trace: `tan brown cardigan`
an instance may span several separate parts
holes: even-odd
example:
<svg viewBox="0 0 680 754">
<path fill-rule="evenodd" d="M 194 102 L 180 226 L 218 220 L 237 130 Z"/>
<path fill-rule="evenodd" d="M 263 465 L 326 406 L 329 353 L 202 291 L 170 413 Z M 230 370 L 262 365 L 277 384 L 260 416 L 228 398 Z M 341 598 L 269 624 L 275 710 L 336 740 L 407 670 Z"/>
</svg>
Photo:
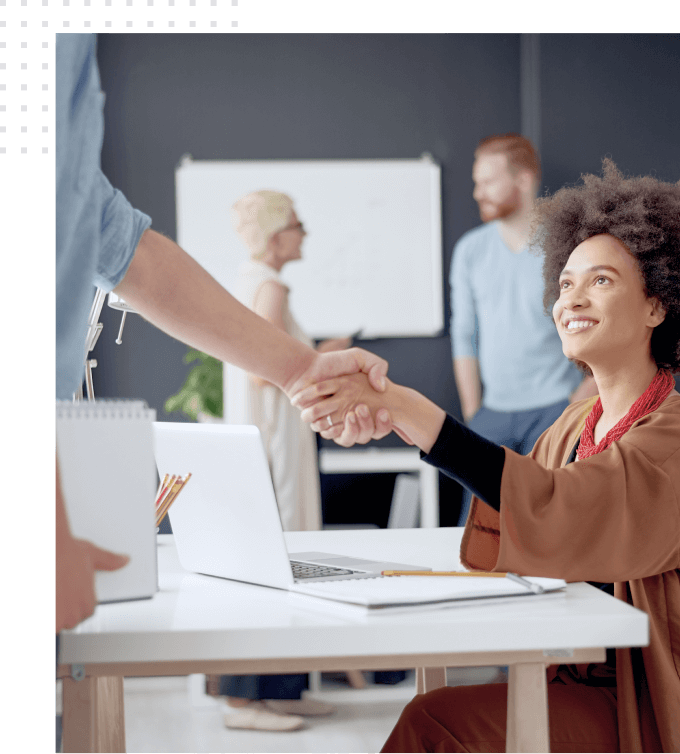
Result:
<svg viewBox="0 0 680 754">
<path fill-rule="evenodd" d="M 509 571 L 527 575 L 562 578 L 570 582 L 583 581 L 614 582 L 615 596 L 646 612 L 650 620 L 650 645 L 641 649 L 616 649 L 616 664 L 619 736 L 622 752 L 680 752 L 680 524 L 680 395 L 674 390 L 656 411 L 635 423 L 630 430 L 607 450 L 582 461 L 565 465 L 582 430 L 585 419 L 596 398 L 571 404 L 562 415 L 539 439 L 528 457 L 506 449 L 501 485 L 500 513 L 474 496 L 461 545 L 461 561 L 470 569 Z M 549 679 L 554 677 L 558 668 L 549 668 Z"/>
</svg>

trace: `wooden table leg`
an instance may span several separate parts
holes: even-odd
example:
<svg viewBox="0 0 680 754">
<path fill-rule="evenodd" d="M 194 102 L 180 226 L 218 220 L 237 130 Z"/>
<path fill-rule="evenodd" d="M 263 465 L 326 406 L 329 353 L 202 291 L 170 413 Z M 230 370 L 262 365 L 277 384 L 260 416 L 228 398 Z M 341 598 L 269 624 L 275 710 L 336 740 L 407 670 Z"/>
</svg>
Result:
<svg viewBox="0 0 680 754">
<path fill-rule="evenodd" d="M 446 686 L 446 667 L 428 667 L 426 668 L 420 667 L 416 669 L 416 693 L 419 694 L 434 690 Z"/>
<path fill-rule="evenodd" d="M 546 668 L 542 663 L 523 663 L 509 666 L 508 696 L 506 742 L 506 752 L 549 752 L 549 735 Z"/>
<path fill-rule="evenodd" d="M 366 687 L 366 681 L 362 671 L 360 670 L 350 670 L 348 671 L 344 671 L 348 682 L 351 688 L 362 689 Z"/>
<path fill-rule="evenodd" d="M 70 677 L 63 677 L 62 702 L 63 706 L 62 723 L 63 752 L 125 752 L 123 677 L 86 677 L 82 680 L 77 681 Z"/>
</svg>

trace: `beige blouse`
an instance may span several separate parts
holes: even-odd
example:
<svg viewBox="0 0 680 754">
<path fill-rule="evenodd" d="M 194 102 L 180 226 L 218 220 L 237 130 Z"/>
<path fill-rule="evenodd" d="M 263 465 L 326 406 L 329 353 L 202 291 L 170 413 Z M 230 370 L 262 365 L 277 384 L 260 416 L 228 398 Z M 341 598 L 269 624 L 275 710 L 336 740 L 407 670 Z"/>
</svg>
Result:
<svg viewBox="0 0 680 754">
<path fill-rule="evenodd" d="M 316 438 L 309 426 L 301 421 L 299 412 L 280 389 L 272 385 L 257 385 L 243 370 L 224 364 L 227 371 L 225 404 L 227 421 L 232 424 L 252 424 L 259 428 L 268 459 L 283 528 L 287 531 L 321 529 L 321 503 Z M 258 292 L 265 282 L 274 281 L 285 287 L 277 271 L 265 264 L 250 260 L 241 266 L 235 295 L 245 305 L 252 309 Z M 285 330 L 290 335 L 313 348 L 313 343 L 302 330 L 292 316 L 286 296 L 283 314 Z"/>
</svg>

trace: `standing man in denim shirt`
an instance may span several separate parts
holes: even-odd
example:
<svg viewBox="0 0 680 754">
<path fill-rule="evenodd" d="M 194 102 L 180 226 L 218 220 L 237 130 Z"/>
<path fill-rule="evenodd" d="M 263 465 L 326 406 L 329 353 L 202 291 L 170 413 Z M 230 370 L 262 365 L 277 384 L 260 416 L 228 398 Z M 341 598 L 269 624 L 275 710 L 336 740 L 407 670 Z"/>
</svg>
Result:
<svg viewBox="0 0 680 754">
<path fill-rule="evenodd" d="M 279 386 L 290 397 L 304 385 L 335 376 L 365 371 L 376 389 L 382 390 L 387 362 L 358 348 L 319 355 L 241 305 L 173 241 L 150 229 L 151 219 L 131 206 L 122 193 L 113 188 L 100 170 L 100 154 L 103 136 L 103 100 L 96 60 L 96 36 L 90 35 L 57 34 L 56 53 L 56 398 L 71 399 L 83 381 L 87 320 L 96 285 L 106 291 L 114 290 L 150 322 L 174 337 L 221 360 L 228 361 Z M 91 543 L 73 538 L 68 522 L 68 501 L 63 499 L 59 479 L 57 447 L 56 492 L 56 633 L 75 626 L 95 609 L 94 571 L 114 570 L 125 565 L 128 557 L 103 550 Z"/>
<path fill-rule="evenodd" d="M 473 168 L 474 196 L 484 224 L 464 234 L 455 246 L 450 274 L 452 315 L 451 330 L 454 372 L 464 419 L 469 427 L 488 439 L 523 454 L 528 454 L 538 438 L 562 413 L 569 402 L 593 395 L 595 391 L 593 377 L 585 377 L 564 357 L 560 340 L 553 322 L 543 311 L 542 257 L 528 251 L 532 208 L 540 182 L 540 158 L 530 141 L 516 133 L 483 138 L 476 150 Z M 469 510 L 470 494 L 465 490 L 459 524 L 464 526 Z"/>
</svg>

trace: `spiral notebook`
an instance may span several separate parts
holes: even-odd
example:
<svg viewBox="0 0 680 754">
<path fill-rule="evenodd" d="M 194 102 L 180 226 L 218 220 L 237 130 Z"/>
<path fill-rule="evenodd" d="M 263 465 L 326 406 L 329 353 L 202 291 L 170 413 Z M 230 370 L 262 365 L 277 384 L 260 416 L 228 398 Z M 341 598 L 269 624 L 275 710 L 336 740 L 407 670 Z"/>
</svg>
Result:
<svg viewBox="0 0 680 754">
<path fill-rule="evenodd" d="M 424 575 L 391 577 L 353 582 L 337 582 L 293 585 L 290 591 L 329 606 L 350 608 L 363 611 L 368 614 L 383 614 L 387 612 L 504 603 L 521 597 L 534 601 L 543 599 L 550 593 L 564 593 L 566 582 L 562 579 L 527 577 L 526 581 L 544 588 L 539 596 L 520 584 L 507 578 L 439 576 Z"/>
<path fill-rule="evenodd" d="M 57 400 L 56 411 L 57 456 L 59 461 L 61 481 L 71 530 L 75 537 L 88 540 L 103 548 L 131 556 L 129 563 L 117 571 L 96 573 L 95 585 L 98 602 L 107 602 L 149 598 L 158 590 L 155 520 L 156 471 L 153 447 L 153 423 L 156 413 L 142 401 L 117 401 L 97 400 L 77 403 Z"/>
</svg>

